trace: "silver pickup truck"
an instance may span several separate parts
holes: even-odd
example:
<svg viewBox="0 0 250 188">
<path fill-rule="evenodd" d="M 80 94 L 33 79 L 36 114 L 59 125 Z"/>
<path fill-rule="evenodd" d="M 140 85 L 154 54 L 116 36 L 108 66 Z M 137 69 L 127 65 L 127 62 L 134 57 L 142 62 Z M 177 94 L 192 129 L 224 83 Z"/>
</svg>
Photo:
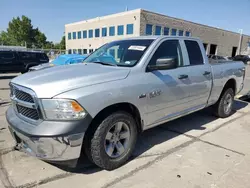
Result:
<svg viewBox="0 0 250 188">
<path fill-rule="evenodd" d="M 31 155 L 46 161 L 55 162 L 71 160 L 75 161 L 83 154 L 88 156 L 91 161 L 100 167 L 109 170 L 117 168 L 126 162 L 134 150 L 138 134 L 145 130 L 204 108 L 212 106 L 217 117 L 225 118 L 231 115 L 234 96 L 242 90 L 245 73 L 244 63 L 230 61 L 222 63 L 209 64 L 202 42 L 198 39 L 189 37 L 162 37 L 149 36 L 115 41 L 104 45 L 85 59 L 85 63 L 80 64 L 56 67 L 35 72 L 30 72 L 15 78 L 10 82 L 12 105 L 7 111 L 6 115 L 10 130 L 20 149 Z"/>
</svg>

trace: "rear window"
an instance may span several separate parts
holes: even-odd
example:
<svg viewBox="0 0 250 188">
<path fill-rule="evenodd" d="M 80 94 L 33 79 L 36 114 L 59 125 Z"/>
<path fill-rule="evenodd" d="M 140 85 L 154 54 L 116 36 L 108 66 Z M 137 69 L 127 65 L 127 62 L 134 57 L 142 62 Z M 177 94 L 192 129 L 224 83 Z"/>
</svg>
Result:
<svg viewBox="0 0 250 188">
<path fill-rule="evenodd" d="M 36 55 L 38 59 L 47 60 L 48 60 L 48 58 L 46 54 L 44 53 L 37 53 L 37 55 Z"/>
<path fill-rule="evenodd" d="M 47 54 L 42 53 L 38 52 L 40 53 L 32 52 L 19 52 L 20 58 L 23 60 L 46 60 L 49 58 L 45 55 Z"/>
<path fill-rule="evenodd" d="M 3 59 L 14 59 L 14 55 L 13 52 L 0 52 L 0 58 Z"/>
<path fill-rule="evenodd" d="M 185 40 L 185 44 L 187 49 L 188 54 L 190 63 L 190 65 L 199 65 L 203 64 L 203 58 L 200 48 L 199 44 L 195 41 L 187 40 Z"/>
</svg>

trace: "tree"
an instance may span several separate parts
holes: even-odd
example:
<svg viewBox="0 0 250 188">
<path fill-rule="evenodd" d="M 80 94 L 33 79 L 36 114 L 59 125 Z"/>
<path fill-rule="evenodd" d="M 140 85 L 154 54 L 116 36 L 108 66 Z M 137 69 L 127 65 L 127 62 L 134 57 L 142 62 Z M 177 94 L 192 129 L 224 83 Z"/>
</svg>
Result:
<svg viewBox="0 0 250 188">
<path fill-rule="evenodd" d="M 0 33 L 0 45 L 10 45 L 10 42 L 8 38 L 7 32 L 3 31 Z"/>
<path fill-rule="evenodd" d="M 63 36 L 61 40 L 60 45 L 61 49 L 64 50 L 66 49 L 65 36 Z"/>
<path fill-rule="evenodd" d="M 31 47 L 33 43 L 35 43 L 34 37 L 35 32 L 34 31 L 32 23 L 31 25 L 31 20 L 27 17 L 26 16 L 22 16 L 20 20 L 20 17 L 14 18 L 10 21 L 7 29 L 7 33 L 10 40 L 10 43 L 13 45 L 27 45 L 27 47 Z"/>
<path fill-rule="evenodd" d="M 46 44 L 47 40 L 47 38 L 44 33 L 40 32 L 38 28 L 37 27 L 34 31 L 35 46 L 38 48 L 44 48 Z"/>
<path fill-rule="evenodd" d="M 53 49 L 54 47 L 54 43 L 51 41 L 46 41 L 46 44 L 44 45 L 44 49 Z"/>
<path fill-rule="evenodd" d="M 8 25 L 7 32 L 2 32 L 0 36 L 0 39 L 7 45 L 12 45 L 23 46 L 25 45 L 30 48 L 31 47 L 41 48 L 46 45 L 46 42 L 47 38 L 44 33 L 43 33 L 37 28 L 33 28 L 31 21 L 32 20 L 25 16 L 20 17 L 22 18 L 19 17 L 15 18 L 15 17 L 10 21 Z M 8 39 L 7 41 L 6 43 L 6 38 Z"/>
<path fill-rule="evenodd" d="M 54 48 L 61 49 L 65 49 L 65 37 L 62 37 L 61 43 L 55 44 L 51 41 L 47 41 L 47 38 L 44 33 L 43 33 L 38 29 L 40 28 L 33 28 L 31 21 L 32 20 L 25 16 L 20 17 L 22 18 L 18 17 L 14 18 L 9 22 L 8 27 L 6 32 L 2 31 L 0 34 L 0 45 L 6 45 L 21 46 L 25 46 L 29 48 L 37 48 L 50 49 Z"/>
</svg>

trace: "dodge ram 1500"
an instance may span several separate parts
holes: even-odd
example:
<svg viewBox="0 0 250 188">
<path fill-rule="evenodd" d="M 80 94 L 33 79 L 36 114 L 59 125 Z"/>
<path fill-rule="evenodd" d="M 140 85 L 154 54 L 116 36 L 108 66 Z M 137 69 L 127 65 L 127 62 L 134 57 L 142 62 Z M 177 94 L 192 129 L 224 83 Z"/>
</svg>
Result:
<svg viewBox="0 0 250 188">
<path fill-rule="evenodd" d="M 218 117 L 225 118 L 231 115 L 235 95 L 242 90 L 245 73 L 244 63 L 231 61 L 210 64 L 206 55 L 202 42 L 196 38 L 187 37 L 147 36 L 116 41 L 105 44 L 85 59 L 83 64 L 60 66 L 42 70 L 38 72 L 30 72 L 15 78 L 10 82 L 12 104 L 6 112 L 7 119 L 11 133 L 19 146 L 29 154 L 46 161 L 54 162 L 72 160 L 77 160 L 82 152 L 88 156 L 92 162 L 104 169 L 111 170 L 123 165 L 131 155 L 135 147 L 137 136 L 142 131 L 202 109 L 211 106 Z"/>
</svg>

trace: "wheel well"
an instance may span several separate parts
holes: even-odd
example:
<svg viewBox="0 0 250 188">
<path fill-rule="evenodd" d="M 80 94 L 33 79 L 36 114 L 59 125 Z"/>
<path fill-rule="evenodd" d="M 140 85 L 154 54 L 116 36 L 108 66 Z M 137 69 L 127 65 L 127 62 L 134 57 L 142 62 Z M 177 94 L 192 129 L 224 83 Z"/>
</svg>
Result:
<svg viewBox="0 0 250 188">
<path fill-rule="evenodd" d="M 107 107 L 100 111 L 94 118 L 92 122 L 92 123 L 97 124 L 95 123 L 99 124 L 103 119 L 109 115 L 114 112 L 120 111 L 124 111 L 132 115 L 134 118 L 135 119 L 138 131 L 138 132 L 142 132 L 142 122 L 141 117 L 139 111 L 137 107 L 130 103 L 118 103 Z M 90 124 L 89 128 L 93 127 Z"/>
<path fill-rule="evenodd" d="M 236 83 L 235 79 L 232 79 L 228 80 L 224 86 L 222 93 L 227 89 L 230 88 L 232 88 L 234 92 L 235 95 L 236 93 Z"/>
</svg>

